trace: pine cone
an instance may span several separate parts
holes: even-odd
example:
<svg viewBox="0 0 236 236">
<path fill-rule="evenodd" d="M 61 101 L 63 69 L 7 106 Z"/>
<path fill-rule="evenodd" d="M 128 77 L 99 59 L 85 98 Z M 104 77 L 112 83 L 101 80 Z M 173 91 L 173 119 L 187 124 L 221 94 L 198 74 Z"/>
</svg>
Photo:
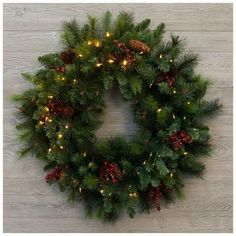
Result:
<svg viewBox="0 0 236 236">
<path fill-rule="evenodd" d="M 67 50 L 69 51 L 65 51 L 60 54 L 60 56 L 61 60 L 65 63 L 63 64 L 72 64 L 74 60 L 76 57 L 75 53 L 71 50 Z"/>
<path fill-rule="evenodd" d="M 72 108 L 68 106 L 64 108 L 63 111 L 63 115 L 68 117 L 72 117 L 74 114 L 75 113 L 73 108 Z"/>
<path fill-rule="evenodd" d="M 140 52 L 147 53 L 151 52 L 150 51 L 150 47 L 146 44 L 145 43 L 138 40 L 130 40 L 129 43 L 131 47 L 132 48 Z"/>
</svg>

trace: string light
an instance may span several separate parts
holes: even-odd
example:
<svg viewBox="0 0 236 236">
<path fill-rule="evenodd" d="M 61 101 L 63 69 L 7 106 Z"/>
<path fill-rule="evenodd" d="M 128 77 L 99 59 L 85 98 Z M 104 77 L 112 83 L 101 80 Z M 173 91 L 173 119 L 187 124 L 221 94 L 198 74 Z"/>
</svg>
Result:
<svg viewBox="0 0 236 236">
<path fill-rule="evenodd" d="M 89 164 L 89 167 L 92 167 L 93 165 L 93 163 L 91 161 Z"/>
<path fill-rule="evenodd" d="M 92 45 L 92 42 L 90 41 L 87 42 L 88 45 Z"/>
<path fill-rule="evenodd" d="M 188 155 L 188 152 L 185 152 L 182 154 L 187 155 Z"/>
<path fill-rule="evenodd" d="M 138 54 L 142 55 L 144 52 L 142 51 Z"/>
<path fill-rule="evenodd" d="M 64 81 L 65 79 L 65 77 L 62 77 L 61 80 Z"/>
<path fill-rule="evenodd" d="M 128 64 L 128 61 L 124 59 L 122 62 L 122 65 L 125 66 Z"/>
<path fill-rule="evenodd" d="M 175 119 L 176 118 L 174 113 L 173 115 L 173 119 Z"/>
<path fill-rule="evenodd" d="M 50 99 L 53 99 L 53 96 L 52 95 L 48 95 L 49 100 Z"/>
<path fill-rule="evenodd" d="M 171 64 L 173 61 L 172 59 L 169 60 Z"/>
<path fill-rule="evenodd" d="M 96 41 L 95 44 L 96 47 L 100 47 L 100 42 L 98 41 Z"/>
<path fill-rule="evenodd" d="M 160 107 L 157 111 L 157 112 L 161 112 L 162 110 Z"/>
<path fill-rule="evenodd" d="M 65 125 L 65 128 L 68 129 L 69 127 L 69 125 Z"/>
<path fill-rule="evenodd" d="M 47 115 L 45 118 L 45 121 L 48 121 L 49 119 L 49 117 Z"/>
<path fill-rule="evenodd" d="M 50 148 L 49 147 L 48 152 L 51 153 L 52 149 Z"/>
<path fill-rule="evenodd" d="M 184 116 L 183 118 L 185 121 L 186 117 L 186 116 Z"/>
<path fill-rule="evenodd" d="M 42 125 L 45 123 L 43 121 L 39 121 L 39 124 Z"/>
<path fill-rule="evenodd" d="M 152 157 L 152 151 L 150 154 L 150 157 Z"/>
<path fill-rule="evenodd" d="M 87 153 L 85 152 L 84 151 L 83 156 L 86 157 Z"/>
<path fill-rule="evenodd" d="M 65 147 L 61 146 L 60 145 L 60 149 L 63 149 Z"/>
<path fill-rule="evenodd" d="M 101 188 L 100 193 L 103 194 L 104 192 L 103 188 L 102 190 Z"/>
<path fill-rule="evenodd" d="M 109 59 L 108 61 L 110 64 L 114 63 L 114 60 L 113 59 Z"/>
<path fill-rule="evenodd" d="M 135 193 L 129 193 L 129 196 L 132 197 L 136 198 L 137 197 L 137 193 L 133 192 Z"/>
<path fill-rule="evenodd" d="M 192 130 L 196 131 L 199 129 L 195 128 Z"/>
<path fill-rule="evenodd" d="M 64 136 L 62 134 L 58 134 L 58 139 L 60 139 Z"/>
<path fill-rule="evenodd" d="M 51 123 L 52 121 L 52 119 L 48 119 L 48 122 Z"/>
<path fill-rule="evenodd" d="M 73 83 L 76 84 L 77 82 L 76 78 L 75 80 L 74 78 Z"/>
<path fill-rule="evenodd" d="M 176 94 L 176 90 L 174 90 L 173 93 Z"/>
<path fill-rule="evenodd" d="M 163 57 L 162 53 L 161 55 L 160 53 L 159 58 L 162 59 Z"/>
<path fill-rule="evenodd" d="M 173 173 L 170 173 L 170 177 L 172 178 L 173 177 Z"/>
<path fill-rule="evenodd" d="M 106 37 L 110 37 L 110 33 L 108 32 L 106 32 Z"/>
<path fill-rule="evenodd" d="M 84 56 L 81 54 L 77 55 L 81 58 Z"/>
<path fill-rule="evenodd" d="M 44 106 L 45 111 L 48 112 L 49 110 L 50 109 L 46 106 L 45 108 Z"/>
<path fill-rule="evenodd" d="M 192 103 L 188 101 L 187 104 L 190 105 Z"/>
<path fill-rule="evenodd" d="M 144 166 L 146 163 L 146 159 L 143 163 Z"/>
<path fill-rule="evenodd" d="M 102 63 L 97 63 L 96 66 L 99 67 L 103 65 Z"/>
<path fill-rule="evenodd" d="M 79 188 L 79 192 L 81 193 L 82 192 L 82 188 Z"/>
</svg>

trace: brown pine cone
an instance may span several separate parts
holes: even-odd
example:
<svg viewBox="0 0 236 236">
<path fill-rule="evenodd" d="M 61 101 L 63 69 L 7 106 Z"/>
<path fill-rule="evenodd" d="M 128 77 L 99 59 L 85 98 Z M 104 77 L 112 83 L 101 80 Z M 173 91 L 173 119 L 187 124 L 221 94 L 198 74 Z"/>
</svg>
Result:
<svg viewBox="0 0 236 236">
<path fill-rule="evenodd" d="M 60 56 L 61 60 L 65 63 L 63 64 L 72 64 L 76 56 L 74 52 L 71 50 L 67 50 L 69 51 L 65 51 L 60 54 Z"/>
<path fill-rule="evenodd" d="M 63 111 L 63 115 L 68 117 L 72 117 L 73 116 L 75 112 L 74 109 L 68 106 L 64 108 Z"/>
<path fill-rule="evenodd" d="M 132 48 L 140 52 L 147 53 L 151 52 L 150 51 L 150 47 L 146 44 L 145 43 L 138 40 L 130 40 L 129 43 L 131 47 Z"/>
</svg>

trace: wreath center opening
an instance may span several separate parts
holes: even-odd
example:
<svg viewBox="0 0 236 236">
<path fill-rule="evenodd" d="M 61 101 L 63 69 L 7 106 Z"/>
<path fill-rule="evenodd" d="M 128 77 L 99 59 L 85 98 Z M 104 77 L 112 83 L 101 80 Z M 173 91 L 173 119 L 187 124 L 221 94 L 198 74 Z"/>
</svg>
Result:
<svg viewBox="0 0 236 236">
<path fill-rule="evenodd" d="M 127 138 L 133 137 L 137 132 L 138 128 L 136 123 L 134 121 L 134 116 L 132 110 L 132 101 L 126 101 L 123 99 L 118 87 L 114 86 L 109 90 L 105 98 L 106 106 L 103 113 L 102 118 L 102 124 L 96 132 L 97 139 L 98 138 L 108 138 L 118 136 L 123 136 Z"/>
</svg>

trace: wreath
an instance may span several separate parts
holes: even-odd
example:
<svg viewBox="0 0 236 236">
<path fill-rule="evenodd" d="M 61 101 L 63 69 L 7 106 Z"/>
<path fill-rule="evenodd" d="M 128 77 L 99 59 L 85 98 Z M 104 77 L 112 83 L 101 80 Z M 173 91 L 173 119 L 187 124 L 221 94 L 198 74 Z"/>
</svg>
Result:
<svg viewBox="0 0 236 236">
<path fill-rule="evenodd" d="M 44 169 L 48 172 L 45 179 L 49 184 L 57 183 L 61 191 L 68 191 L 68 200 L 83 202 L 88 216 L 95 216 L 99 218 L 110 220 L 117 218 L 124 208 L 130 217 L 134 216 L 137 210 L 150 211 L 153 207 L 160 211 L 162 203 L 169 203 L 182 196 L 184 175 L 199 176 L 203 174 L 205 167 L 199 158 L 210 154 L 211 146 L 209 142 L 210 137 L 207 126 L 203 124 L 203 118 L 211 117 L 219 111 L 221 106 L 218 100 L 205 101 L 203 98 L 211 82 L 195 72 L 195 68 L 198 62 L 198 56 L 194 54 L 185 52 L 183 42 L 178 36 L 172 35 L 169 41 L 162 40 L 166 25 L 162 23 L 153 30 L 149 29 L 150 20 L 146 19 L 135 25 L 132 13 L 122 12 L 113 20 L 110 12 L 106 12 L 99 20 L 93 17 L 89 16 L 86 24 L 81 28 L 75 20 L 69 22 L 65 22 L 61 34 L 61 38 L 64 45 L 63 51 L 42 56 L 37 59 L 43 65 L 36 73 L 22 73 L 23 77 L 34 85 L 19 95 L 14 95 L 14 100 L 20 103 L 18 115 L 21 119 L 17 125 L 20 133 L 20 139 L 24 141 L 24 145 L 20 151 L 20 155 L 32 154 L 46 163 Z M 105 138 L 97 138 L 95 132 L 102 123 L 102 116 L 105 106 L 105 95 L 114 86 L 118 88 L 124 100 L 132 102 L 134 120 L 138 127 L 138 133 L 130 138 L 119 136 Z"/>
</svg>

